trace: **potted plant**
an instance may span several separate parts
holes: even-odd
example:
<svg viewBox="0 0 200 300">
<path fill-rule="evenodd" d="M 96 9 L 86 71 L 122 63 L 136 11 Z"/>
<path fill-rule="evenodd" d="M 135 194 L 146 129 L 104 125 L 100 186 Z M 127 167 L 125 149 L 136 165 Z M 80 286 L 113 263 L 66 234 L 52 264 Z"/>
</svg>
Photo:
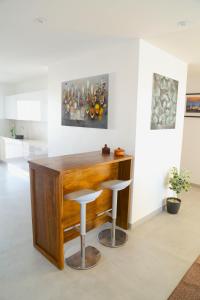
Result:
<svg viewBox="0 0 200 300">
<path fill-rule="evenodd" d="M 15 138 L 16 133 L 15 126 L 14 126 L 10 129 L 11 135 L 12 136 L 10 137 Z"/>
<path fill-rule="evenodd" d="M 177 214 L 180 208 L 181 203 L 181 199 L 179 197 L 181 192 L 183 191 L 187 192 L 189 190 L 190 186 L 190 178 L 189 173 L 183 170 L 180 170 L 180 173 L 176 167 L 173 167 L 169 175 L 169 188 L 174 191 L 175 195 L 176 196 L 167 198 L 167 209 L 168 213 L 175 214 Z"/>
</svg>

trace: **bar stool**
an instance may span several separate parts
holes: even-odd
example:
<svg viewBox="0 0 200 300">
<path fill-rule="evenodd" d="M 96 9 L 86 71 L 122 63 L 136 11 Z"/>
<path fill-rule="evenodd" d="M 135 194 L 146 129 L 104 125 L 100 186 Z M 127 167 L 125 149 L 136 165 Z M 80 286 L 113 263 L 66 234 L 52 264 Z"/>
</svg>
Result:
<svg viewBox="0 0 200 300">
<path fill-rule="evenodd" d="M 132 179 L 124 181 L 125 180 L 112 180 L 103 182 L 101 185 L 104 188 L 112 190 L 112 227 L 104 230 L 99 233 L 98 238 L 99 242 L 105 246 L 115 248 L 123 245 L 127 240 L 127 234 L 123 230 L 116 228 L 117 209 L 117 205 L 118 191 L 122 190 L 129 186 L 132 180 Z"/>
<path fill-rule="evenodd" d="M 85 247 L 86 225 L 86 204 L 91 202 L 98 198 L 102 192 L 102 190 L 97 191 L 86 189 L 84 189 L 79 191 L 73 192 L 64 196 L 65 199 L 69 200 L 73 200 L 77 201 L 80 205 L 80 232 L 81 246 L 81 250 L 78 252 L 67 258 L 66 259 L 66 264 L 72 268 L 80 270 L 84 270 L 89 269 L 95 266 L 98 262 L 101 256 L 100 252 L 95 247 L 89 246 Z"/>
</svg>

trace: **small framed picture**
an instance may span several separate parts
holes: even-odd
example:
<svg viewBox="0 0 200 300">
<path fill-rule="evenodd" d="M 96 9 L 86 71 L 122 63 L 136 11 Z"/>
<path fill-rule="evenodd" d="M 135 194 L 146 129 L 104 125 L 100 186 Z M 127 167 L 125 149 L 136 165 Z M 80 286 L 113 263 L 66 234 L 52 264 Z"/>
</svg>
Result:
<svg viewBox="0 0 200 300">
<path fill-rule="evenodd" d="M 186 106 L 185 117 L 200 117 L 200 93 L 189 93 L 191 94 L 186 94 Z"/>
</svg>

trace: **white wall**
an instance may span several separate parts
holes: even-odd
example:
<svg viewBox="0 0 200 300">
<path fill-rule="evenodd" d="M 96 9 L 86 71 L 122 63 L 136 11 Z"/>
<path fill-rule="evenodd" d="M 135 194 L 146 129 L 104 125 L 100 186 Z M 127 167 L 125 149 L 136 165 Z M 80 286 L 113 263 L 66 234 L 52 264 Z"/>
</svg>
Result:
<svg viewBox="0 0 200 300">
<path fill-rule="evenodd" d="M 134 184 L 132 218 L 130 219 L 134 222 L 160 208 L 162 205 L 163 200 L 166 196 L 167 190 L 165 184 L 166 175 L 171 167 L 175 166 L 179 167 L 181 154 L 182 133 L 183 125 L 185 101 L 186 81 L 186 77 L 187 69 L 186 64 L 171 56 L 165 52 L 141 40 L 140 45 L 138 95 L 136 133 L 136 140 Z M 152 94 L 153 73 L 158 73 L 179 81 L 178 99 L 176 123 L 176 129 L 168 130 L 150 130 Z"/>
<path fill-rule="evenodd" d="M 14 91 L 13 85 L 9 84 L 0 84 L 0 136 L 3 135 L 8 135 L 9 133 L 9 122 L 8 120 L 4 120 L 4 99 L 6 95 L 9 95 L 13 93 Z"/>
<path fill-rule="evenodd" d="M 200 185 L 200 154 L 199 156 L 200 150 L 200 141 L 199 137 L 200 127 L 200 118 L 190 118 L 186 117 L 184 121 L 184 125 L 183 144 L 182 153 L 181 168 L 185 169 L 189 171 L 191 175 L 191 179 L 192 183 Z M 187 87 L 187 93 L 200 93 L 200 74 L 198 73 L 189 72 L 188 74 Z"/>
<path fill-rule="evenodd" d="M 193 69 L 189 69 L 188 71 L 187 82 L 187 93 L 200 93 L 200 73 L 192 70 Z"/>
<path fill-rule="evenodd" d="M 28 139 L 44 140 L 45 142 L 47 139 L 47 123 L 45 122 L 41 122 L 23 121 L 17 120 L 15 121 L 10 121 L 9 120 L 8 125 L 10 129 L 13 125 L 15 125 L 17 134 L 22 134 Z M 40 76 L 30 79 L 29 79 L 13 84 L 13 94 L 27 93 L 35 91 L 46 90 L 47 90 L 48 86 L 48 79 L 47 75 L 45 76 Z M 48 107 L 46 107 L 46 112 L 48 115 Z"/>
<path fill-rule="evenodd" d="M 27 80 L 21 81 L 17 83 L 14 85 L 15 89 L 15 93 L 22 93 L 36 91 L 42 90 L 46 90 L 48 86 L 48 76 L 46 75 L 44 76 L 40 76 Z"/>
<path fill-rule="evenodd" d="M 47 141 L 47 123 L 45 122 L 24 121 L 18 120 L 12 121 L 14 120 L 9 120 L 9 128 L 12 128 L 13 126 L 14 125 L 16 129 L 16 133 L 24 135 L 25 139 L 38 140 Z"/>
<path fill-rule="evenodd" d="M 128 153 L 134 153 L 135 112 L 137 85 L 138 61 L 138 41 L 133 41 L 120 44 L 116 47 L 109 47 L 102 50 L 98 50 L 78 56 L 68 60 L 60 62 L 49 67 L 49 116 L 48 129 L 49 155 L 55 155 L 75 153 L 98 150 L 106 143 L 113 149 L 119 146 L 125 148 Z M 108 130 L 88 128 L 61 126 L 61 83 L 64 81 L 101 74 L 110 73 L 110 85 Z"/>
<path fill-rule="evenodd" d="M 49 152 L 51 156 L 66 154 L 98 150 L 106 143 L 113 149 L 120 146 L 126 149 L 126 152 L 135 155 L 135 167 L 132 212 L 130 216 L 130 222 L 132 223 L 147 215 L 161 207 L 163 199 L 166 195 L 166 189 L 164 182 L 167 173 L 172 166 L 179 166 L 181 149 L 186 79 L 186 65 L 177 59 L 143 41 L 137 40 L 124 43 L 114 47 L 109 47 L 102 50 L 98 50 L 49 66 L 49 117 L 48 130 Z M 85 128 L 61 126 L 61 83 L 64 81 L 106 73 L 110 73 L 109 125 L 109 130 Z M 177 122 L 175 130 L 165 130 L 151 131 L 150 127 L 152 92 L 152 80 L 154 72 L 177 79 L 179 83 Z M 136 109 L 137 111 L 137 124 L 136 121 Z"/>
</svg>

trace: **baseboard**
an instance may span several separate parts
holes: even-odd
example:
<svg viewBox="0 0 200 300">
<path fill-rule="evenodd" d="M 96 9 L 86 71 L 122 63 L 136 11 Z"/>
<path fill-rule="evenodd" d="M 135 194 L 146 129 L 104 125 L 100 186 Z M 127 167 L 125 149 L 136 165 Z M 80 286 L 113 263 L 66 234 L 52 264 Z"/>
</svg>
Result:
<svg viewBox="0 0 200 300">
<path fill-rule="evenodd" d="M 163 204 L 163 206 L 149 214 L 135 222 L 131 224 L 130 222 L 129 225 L 129 229 L 131 230 L 135 228 L 140 225 L 141 225 L 152 218 L 159 214 L 163 211 L 165 210 L 165 204 Z M 200 188 L 200 184 L 191 183 L 191 187 L 192 186 Z"/>
<path fill-rule="evenodd" d="M 191 182 L 191 186 L 198 187 L 199 189 L 200 185 L 200 184 L 192 183 Z"/>
<path fill-rule="evenodd" d="M 155 210 L 149 214 L 145 216 L 137 221 L 131 224 L 130 222 L 129 225 L 129 229 L 132 230 L 136 228 L 137 226 L 141 225 L 146 222 L 153 218 L 154 217 L 159 214 L 163 211 L 165 210 L 165 205 L 163 205 L 163 206 Z"/>
</svg>

